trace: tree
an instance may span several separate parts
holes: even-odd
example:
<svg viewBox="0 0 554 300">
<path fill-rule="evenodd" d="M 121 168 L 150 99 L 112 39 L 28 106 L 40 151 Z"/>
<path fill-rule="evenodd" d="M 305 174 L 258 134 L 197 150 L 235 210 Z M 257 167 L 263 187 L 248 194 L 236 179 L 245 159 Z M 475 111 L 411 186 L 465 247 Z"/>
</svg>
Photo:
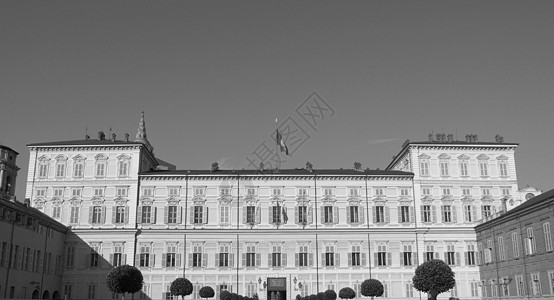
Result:
<svg viewBox="0 0 554 300">
<path fill-rule="evenodd" d="M 368 279 L 363 282 L 362 281 L 361 289 L 361 293 L 363 296 L 370 297 L 377 297 L 382 296 L 384 292 L 384 288 L 382 284 L 379 280 L 375 279 Z"/>
<path fill-rule="evenodd" d="M 143 285 L 143 276 L 141 272 L 136 267 L 128 265 L 123 265 L 115 268 L 108 274 L 106 278 L 106 282 L 107 286 L 111 292 L 121 294 L 124 300 L 124 293 L 129 293 L 133 294 L 141 290 Z"/>
<path fill-rule="evenodd" d="M 328 300 L 336 300 L 337 296 L 336 292 L 333 290 L 328 290 L 324 292 L 325 299 Z"/>
<path fill-rule="evenodd" d="M 352 299 L 356 297 L 356 293 L 355 292 L 352 288 L 348 287 L 343 287 L 339 292 L 338 297 L 342 299 Z"/>
<path fill-rule="evenodd" d="M 230 292 L 226 290 L 222 290 L 224 291 L 221 291 L 220 296 L 220 300 L 231 300 L 232 297 Z"/>
<path fill-rule="evenodd" d="M 192 294 L 193 290 L 193 286 L 191 282 L 188 279 L 184 278 L 176 278 L 171 284 L 170 288 L 170 292 L 172 295 L 181 296 L 183 300 L 185 296 Z"/>
<path fill-rule="evenodd" d="M 362 168 L 362 164 L 359 162 L 354 162 L 354 169 L 357 170 L 361 170 Z"/>
<path fill-rule="evenodd" d="M 199 296 L 202 298 L 211 298 L 215 296 L 215 293 L 212 287 L 208 286 L 203 286 L 199 291 Z"/>
<path fill-rule="evenodd" d="M 417 267 L 412 282 L 415 289 L 422 292 L 428 293 L 428 299 L 435 300 L 438 294 L 446 292 L 453 288 L 455 285 L 454 273 L 450 267 L 442 260 L 430 260 Z"/>
</svg>

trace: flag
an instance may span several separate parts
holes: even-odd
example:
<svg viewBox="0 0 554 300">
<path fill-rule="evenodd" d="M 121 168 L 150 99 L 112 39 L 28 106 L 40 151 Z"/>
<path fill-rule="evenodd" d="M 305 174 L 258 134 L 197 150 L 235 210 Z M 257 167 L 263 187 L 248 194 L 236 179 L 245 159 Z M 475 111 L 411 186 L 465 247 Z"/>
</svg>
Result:
<svg viewBox="0 0 554 300">
<path fill-rule="evenodd" d="M 289 155 L 288 147 L 286 145 L 280 132 L 276 128 L 276 142 L 280 147 L 280 151 L 286 153 L 286 155 Z"/>
</svg>

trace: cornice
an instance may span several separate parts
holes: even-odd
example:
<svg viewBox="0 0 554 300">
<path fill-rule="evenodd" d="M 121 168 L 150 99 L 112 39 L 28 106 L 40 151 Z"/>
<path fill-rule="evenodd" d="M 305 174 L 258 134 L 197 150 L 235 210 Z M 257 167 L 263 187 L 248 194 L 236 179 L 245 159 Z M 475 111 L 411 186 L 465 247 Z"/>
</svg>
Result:
<svg viewBox="0 0 554 300">
<path fill-rule="evenodd" d="M 219 181 L 239 178 L 239 180 L 260 181 L 288 181 L 292 180 L 303 181 L 314 181 L 314 175 L 281 175 L 277 174 L 267 175 L 207 175 L 200 176 L 196 175 L 150 175 L 145 174 L 139 175 L 139 179 L 145 181 L 182 181 L 186 180 L 191 181 Z M 315 176 L 316 180 L 321 181 L 325 180 L 330 181 L 366 181 L 381 181 L 385 180 L 392 181 L 411 181 L 413 177 L 412 175 L 365 175 L 361 174 L 360 176 L 344 175 L 319 175 Z"/>
<path fill-rule="evenodd" d="M 116 150 L 120 150 L 133 149 L 137 150 L 141 148 L 141 145 L 137 144 L 133 145 L 106 145 L 84 146 L 30 146 L 29 149 L 31 151 L 35 151 L 39 149 L 42 152 L 57 152 L 61 151 L 63 152 L 76 151 L 74 152 L 83 151 L 95 151 L 112 150 L 110 151 Z"/>
</svg>

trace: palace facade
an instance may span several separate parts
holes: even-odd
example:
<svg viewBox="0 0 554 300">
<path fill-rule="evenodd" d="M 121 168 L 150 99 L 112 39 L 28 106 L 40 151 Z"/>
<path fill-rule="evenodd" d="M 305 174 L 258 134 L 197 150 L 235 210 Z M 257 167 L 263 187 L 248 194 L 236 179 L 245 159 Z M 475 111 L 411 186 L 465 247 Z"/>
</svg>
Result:
<svg viewBox="0 0 554 300">
<path fill-rule="evenodd" d="M 63 293 L 71 299 L 112 298 L 105 286 L 105 276 L 113 266 L 128 264 L 137 266 L 144 275 L 145 285 L 141 297 L 152 299 L 168 299 L 169 285 L 175 278 L 185 276 L 195 285 L 194 293 L 188 299 L 199 299 L 198 290 L 205 285 L 212 286 L 217 294 L 225 289 L 245 295 L 259 294 L 260 299 L 270 299 L 271 294 L 279 293 L 282 300 L 332 289 L 338 292 L 342 287 L 351 286 L 360 298 L 361 281 L 370 278 L 378 278 L 385 286 L 385 297 L 391 299 L 420 299 L 421 295 L 410 285 L 414 270 L 421 261 L 437 258 L 445 260 L 456 273 L 456 288 L 438 297 L 454 296 L 466 299 L 481 299 L 478 253 L 474 228 L 477 221 L 502 210 L 507 211 L 521 203 L 518 191 L 514 154 L 517 144 L 504 142 L 498 135 L 495 142 L 478 142 L 476 136 L 468 135 L 465 141 L 455 141 L 453 137 L 440 134 L 422 142 L 407 142 L 385 170 L 320 169 L 308 163 L 301 169 L 220 170 L 216 165 L 206 170 L 177 170 L 170 164 L 160 165 L 147 138 L 143 117 L 135 139 L 116 140 L 115 134 L 107 140 L 102 133 L 94 139 L 29 144 L 30 158 L 26 196 L 33 206 L 70 228 L 66 239 L 63 272 Z"/>
</svg>

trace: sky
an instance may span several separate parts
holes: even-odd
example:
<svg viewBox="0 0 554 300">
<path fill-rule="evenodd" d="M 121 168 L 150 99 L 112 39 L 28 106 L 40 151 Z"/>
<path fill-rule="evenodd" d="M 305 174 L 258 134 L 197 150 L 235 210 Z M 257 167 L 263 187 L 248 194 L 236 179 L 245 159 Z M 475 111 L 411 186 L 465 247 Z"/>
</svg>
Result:
<svg viewBox="0 0 554 300">
<path fill-rule="evenodd" d="M 295 129 L 300 134 L 281 168 L 302 168 L 308 160 L 317 168 L 352 168 L 354 162 L 360 162 L 364 168 L 385 168 L 406 139 L 422 142 L 430 132 L 452 134 L 462 141 L 468 133 L 477 134 L 480 141 L 493 141 L 496 134 L 502 135 L 505 141 L 519 143 L 516 153 L 519 186 L 529 185 L 545 190 L 553 189 L 554 104 L 554 1 L 135 1 L 5 1 L 0 1 L 0 143 L 20 152 L 17 197 L 23 199 L 28 165 L 28 143 L 82 139 L 87 132 L 95 139 L 98 131 L 113 132 L 121 139 L 126 132 L 134 137 L 141 113 L 144 109 L 148 136 L 157 157 L 175 164 L 180 169 L 208 169 L 215 160 L 225 169 L 253 168 L 247 162 L 266 145 L 276 151 L 270 137 L 277 127 Z M 325 110 L 317 110 L 313 103 L 319 103 Z M 310 106 L 316 122 L 307 113 Z"/>
</svg>

